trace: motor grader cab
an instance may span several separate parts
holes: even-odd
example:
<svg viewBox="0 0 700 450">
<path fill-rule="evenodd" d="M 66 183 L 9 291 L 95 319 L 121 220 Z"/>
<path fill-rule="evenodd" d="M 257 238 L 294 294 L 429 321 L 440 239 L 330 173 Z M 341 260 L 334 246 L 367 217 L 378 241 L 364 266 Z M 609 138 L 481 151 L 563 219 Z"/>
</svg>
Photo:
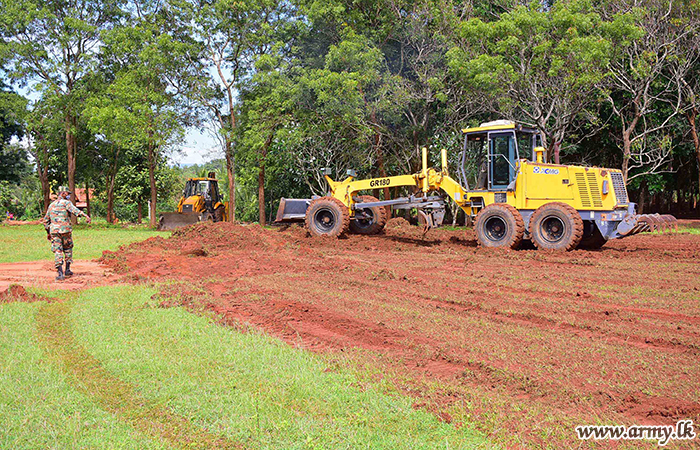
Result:
<svg viewBox="0 0 700 450">
<path fill-rule="evenodd" d="M 228 202 L 225 202 L 223 196 L 220 192 L 217 179 L 214 172 L 209 172 L 208 177 L 189 178 L 186 182 L 182 195 L 177 206 L 177 212 L 162 213 L 159 219 L 158 230 L 165 230 L 174 229 L 202 221 L 218 222 L 227 220 L 228 214 Z"/>
<path fill-rule="evenodd" d="M 570 250 L 578 247 L 599 248 L 608 241 L 642 232 L 675 226 L 676 220 L 672 216 L 636 215 L 635 204 L 629 201 L 621 170 L 546 163 L 544 156 L 545 150 L 541 145 L 541 135 L 537 129 L 506 121 L 496 121 L 463 130 L 464 142 L 457 169 L 459 182 L 450 176 L 447 165 L 447 152 L 442 149 L 440 170 L 427 167 L 427 150 L 423 149 L 421 171 L 415 174 L 362 180 L 357 180 L 351 170 L 344 181 L 335 181 L 325 172 L 330 191 L 326 196 L 309 199 L 281 199 L 277 217 L 280 222 L 304 220 L 311 235 L 319 236 L 337 236 L 348 231 L 364 234 L 380 233 L 386 221 L 385 207 L 417 209 L 426 229 L 442 224 L 447 195 L 474 221 L 478 241 L 482 246 L 518 248 L 524 240 L 530 240 L 539 249 Z M 395 186 L 414 187 L 416 192 L 412 196 L 381 201 L 368 195 L 361 195 L 362 191 Z"/>
</svg>

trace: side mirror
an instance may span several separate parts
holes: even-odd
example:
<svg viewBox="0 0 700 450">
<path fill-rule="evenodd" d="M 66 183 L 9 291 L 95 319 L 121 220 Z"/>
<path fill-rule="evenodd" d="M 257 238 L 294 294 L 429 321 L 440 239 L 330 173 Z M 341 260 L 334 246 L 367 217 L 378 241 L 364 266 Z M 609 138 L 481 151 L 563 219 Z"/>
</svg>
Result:
<svg viewBox="0 0 700 450">
<path fill-rule="evenodd" d="M 356 171 L 352 169 L 347 169 L 346 173 L 347 175 L 347 176 L 355 178 L 357 175 Z"/>
<path fill-rule="evenodd" d="M 322 174 L 328 176 L 330 176 L 332 172 L 331 168 L 322 168 L 321 171 Z"/>
</svg>

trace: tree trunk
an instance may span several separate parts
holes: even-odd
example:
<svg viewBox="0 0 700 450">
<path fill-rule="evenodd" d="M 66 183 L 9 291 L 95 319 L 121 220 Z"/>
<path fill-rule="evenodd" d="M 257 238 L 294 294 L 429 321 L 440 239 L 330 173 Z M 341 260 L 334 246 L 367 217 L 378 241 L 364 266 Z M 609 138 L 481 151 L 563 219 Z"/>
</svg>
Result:
<svg viewBox="0 0 700 450">
<path fill-rule="evenodd" d="M 43 201 L 43 208 L 44 214 L 47 210 L 51 202 L 50 197 L 50 186 L 48 176 L 48 164 L 42 165 L 40 159 L 37 154 L 36 161 L 37 173 L 39 177 L 41 186 Z"/>
<path fill-rule="evenodd" d="M 227 175 L 229 182 L 229 203 L 228 222 L 235 222 L 235 204 L 236 200 L 235 189 L 235 158 L 232 152 L 232 145 L 230 139 L 226 138 L 226 153 L 225 151 Z"/>
<path fill-rule="evenodd" d="M 621 168 L 625 184 L 627 183 L 628 178 L 629 166 L 629 162 L 631 158 L 631 143 L 629 135 L 625 133 L 623 136 L 623 159 Z"/>
<path fill-rule="evenodd" d="M 73 194 L 75 193 L 75 178 L 76 164 L 77 142 L 75 135 L 75 127 L 77 124 L 77 120 L 71 112 L 67 112 L 65 119 L 65 123 L 66 143 L 68 168 L 67 166 L 68 186 L 69 190 Z M 71 214 L 71 221 L 74 226 L 77 222 L 77 217 Z M 71 200 L 75 205 L 75 195 L 71 196 Z"/>
<path fill-rule="evenodd" d="M 107 223 L 115 223 L 114 204 L 114 177 L 110 172 L 107 176 Z"/>
<path fill-rule="evenodd" d="M 261 150 L 259 163 L 258 184 L 258 195 L 259 217 L 259 222 L 262 227 L 266 224 L 265 203 L 265 195 L 264 191 L 265 177 L 265 162 L 268 150 L 272 142 L 274 135 L 274 131 L 272 131 L 266 140 Z"/>
<path fill-rule="evenodd" d="M 155 144 L 152 139 L 153 132 L 149 132 L 151 138 L 148 143 L 148 162 L 149 170 L 150 194 L 150 227 L 155 228 L 157 224 L 156 210 L 157 198 L 157 189 L 155 175 Z"/>
<path fill-rule="evenodd" d="M 86 178 L 85 185 L 85 192 L 87 215 L 91 216 L 90 196 L 89 191 L 89 178 Z"/>
<path fill-rule="evenodd" d="M 697 125 L 696 121 L 698 112 L 697 108 L 692 108 L 686 113 L 686 117 L 689 123 L 691 136 L 694 144 L 699 179 L 698 180 L 698 186 L 700 189 L 700 138 L 698 135 Z M 698 202 L 698 207 L 700 211 L 700 202 Z"/>
<path fill-rule="evenodd" d="M 137 223 L 141 224 L 142 223 L 143 215 L 142 203 L 143 202 L 139 201 L 137 203 Z"/>
<path fill-rule="evenodd" d="M 645 213 L 648 209 L 647 208 L 648 187 L 646 178 L 643 180 L 640 187 L 639 196 L 638 213 L 641 214 Z"/>
<path fill-rule="evenodd" d="M 265 163 L 261 161 L 259 168 L 258 177 L 258 196 L 259 218 L 259 224 L 262 226 L 266 225 L 265 204 L 264 184 L 265 180 Z"/>
</svg>

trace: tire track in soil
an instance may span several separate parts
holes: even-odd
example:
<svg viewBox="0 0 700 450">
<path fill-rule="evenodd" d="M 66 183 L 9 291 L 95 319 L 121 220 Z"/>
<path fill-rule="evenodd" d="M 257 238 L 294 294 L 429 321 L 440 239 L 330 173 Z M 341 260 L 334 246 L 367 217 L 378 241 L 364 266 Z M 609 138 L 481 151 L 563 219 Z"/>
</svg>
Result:
<svg viewBox="0 0 700 450">
<path fill-rule="evenodd" d="M 242 301 L 247 295 L 261 293 L 260 289 L 250 285 L 236 292 L 239 302 L 228 300 L 225 307 L 210 305 L 215 312 L 224 316 L 224 323 L 230 325 L 237 320 L 251 322 L 293 345 L 300 345 L 309 350 L 340 350 L 344 347 L 358 347 L 378 352 L 383 355 L 392 366 L 425 376 L 439 378 L 449 383 L 480 385 L 505 385 L 521 399 L 538 403 L 547 402 L 571 414 L 584 403 L 606 405 L 597 407 L 613 417 L 620 414 L 643 424 L 650 420 L 666 422 L 700 416 L 700 404 L 686 401 L 641 393 L 619 392 L 602 389 L 596 385 L 586 383 L 569 385 L 553 380 L 541 381 L 514 368 L 484 360 L 473 360 L 473 355 L 453 347 L 447 348 L 441 343 L 425 336 L 390 328 L 372 321 L 360 319 L 331 307 L 291 299 L 287 294 L 297 293 L 295 284 L 287 280 L 289 292 L 259 301 Z M 497 311 L 480 310 L 478 306 L 436 300 L 419 294 L 422 303 L 457 314 L 475 313 L 487 320 L 529 327 L 533 326 L 552 332 L 570 331 L 581 337 L 599 337 L 565 325 L 558 329 L 544 318 L 542 324 L 536 319 L 507 316 Z M 686 350 L 629 342 L 605 336 L 610 343 L 638 346 L 643 349 L 682 352 Z M 589 399 L 580 398 L 583 392 Z M 305 290 L 311 290 L 307 284 Z"/>
<path fill-rule="evenodd" d="M 469 297 L 483 297 L 497 306 L 493 308 L 486 308 L 476 302 L 460 302 L 447 299 L 438 301 L 429 296 L 419 294 L 425 302 L 432 304 L 446 304 L 448 309 L 460 312 L 472 312 L 489 319 L 503 323 L 511 323 L 535 327 L 552 331 L 569 331 L 581 337 L 594 338 L 644 349 L 653 349 L 700 354 L 700 345 L 683 342 L 675 338 L 652 337 L 656 330 L 669 331 L 668 327 L 664 328 L 663 324 L 673 327 L 675 332 L 687 338 L 697 340 L 698 333 L 692 330 L 679 331 L 679 321 L 692 325 L 700 324 L 700 317 L 660 310 L 621 306 L 608 303 L 601 303 L 588 293 L 580 294 L 560 292 L 536 292 L 539 297 L 554 301 L 565 301 L 570 304 L 591 308 L 591 311 L 568 311 L 568 313 L 584 323 L 566 323 L 536 312 L 505 312 L 497 309 L 498 302 L 527 309 L 533 304 L 516 300 L 508 296 L 519 296 L 532 295 L 531 291 L 508 286 L 495 285 L 491 290 L 478 287 L 469 287 Z M 597 315 L 603 320 L 612 315 L 636 324 L 635 330 L 649 333 L 624 333 L 585 323 Z M 447 286 L 440 288 L 446 293 L 451 293 L 453 298 L 465 298 L 465 292 L 458 287 Z M 557 312 L 550 307 L 537 303 L 538 311 L 551 313 L 555 317 Z M 658 324 L 641 322 L 653 318 L 663 321 Z M 623 318 L 620 313 L 630 314 Z"/>
<path fill-rule="evenodd" d="M 36 324 L 38 337 L 45 347 L 48 358 L 59 366 L 76 388 L 94 400 L 105 409 L 141 432 L 157 439 L 162 439 L 175 448 L 204 450 L 211 449 L 237 449 L 243 446 L 193 424 L 186 418 L 171 411 L 166 407 L 148 400 L 139 395 L 135 386 L 116 377 L 108 372 L 97 359 L 75 340 L 69 324 L 70 305 L 66 302 L 44 304 L 36 314 Z"/>
<path fill-rule="evenodd" d="M 569 332 L 579 337 L 598 339 L 610 343 L 632 346 L 641 349 L 665 350 L 671 352 L 700 354 L 700 349 L 697 345 L 671 341 L 661 338 L 652 338 L 606 330 L 599 327 L 583 324 L 574 324 L 558 321 L 538 314 L 530 313 L 505 312 L 492 308 L 484 308 L 478 304 L 470 302 L 457 302 L 450 300 L 436 300 L 422 294 L 418 294 L 425 303 L 460 314 L 477 314 L 484 319 L 528 327 L 533 327 L 547 331 L 558 332 Z M 584 317 L 584 313 L 570 312 L 573 316 Z"/>
<path fill-rule="evenodd" d="M 391 367 L 428 377 L 436 377 L 447 383 L 466 384 L 474 386 L 490 386 L 494 389 L 505 386 L 521 401 L 540 403 L 546 402 L 569 414 L 576 414 L 584 403 L 592 409 L 595 404 L 607 405 L 601 409 L 612 418 L 620 414 L 642 423 L 652 420 L 678 420 L 700 414 L 700 405 L 675 399 L 601 390 L 599 386 L 589 385 L 568 386 L 555 380 L 542 381 L 491 361 L 473 360 L 471 355 L 450 347 L 445 354 L 440 343 L 427 338 L 348 315 L 331 308 L 287 298 L 256 301 L 243 300 L 250 294 L 263 294 L 262 290 L 249 285 L 242 289 L 240 284 L 235 295 L 239 300 L 228 299 L 225 305 L 210 304 L 209 308 L 222 317 L 221 323 L 236 327 L 240 321 L 254 324 L 291 345 L 300 345 L 307 350 L 320 351 L 341 351 L 346 347 L 356 347 L 378 352 Z M 423 298 L 426 302 L 442 307 L 439 302 Z M 194 302 L 185 304 L 196 311 Z M 432 411 L 444 420 L 438 410 Z M 171 306 L 165 301 L 162 306 Z M 450 399 L 441 399 L 448 404 Z"/>
</svg>

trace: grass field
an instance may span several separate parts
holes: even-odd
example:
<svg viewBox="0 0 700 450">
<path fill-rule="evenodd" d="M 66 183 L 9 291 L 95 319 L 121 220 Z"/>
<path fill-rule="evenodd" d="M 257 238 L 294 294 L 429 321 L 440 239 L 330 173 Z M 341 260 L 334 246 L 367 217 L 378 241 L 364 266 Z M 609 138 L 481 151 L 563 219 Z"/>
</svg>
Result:
<svg viewBox="0 0 700 450">
<path fill-rule="evenodd" d="M 170 234 L 165 232 L 157 232 L 144 226 L 133 226 L 128 228 L 108 226 L 101 224 L 90 225 L 80 224 L 74 228 L 73 235 L 75 244 L 74 253 L 74 259 L 92 259 L 100 257 L 104 250 L 115 250 L 121 245 L 143 240 L 154 235 L 166 236 Z M 0 225 L 0 263 L 42 260 L 54 259 L 50 249 L 50 244 L 47 240 L 43 225 Z"/>
<path fill-rule="evenodd" d="M 307 352 L 251 329 L 243 330 L 219 325 L 214 313 L 192 314 L 182 307 L 161 308 L 157 293 L 163 285 L 107 286 L 75 292 L 30 290 L 36 297 L 0 300 L 0 449 L 172 449 L 245 448 L 266 449 L 409 448 L 422 449 L 495 448 L 467 423 L 459 427 L 443 422 L 423 408 L 415 408 L 417 400 L 402 394 L 337 357 Z M 0 227 L 1 262 L 16 262 L 49 255 L 40 225 Z M 74 234 L 85 253 L 79 257 L 97 257 L 102 249 L 109 249 L 156 234 L 145 229 L 87 228 L 80 226 Z"/>
</svg>

